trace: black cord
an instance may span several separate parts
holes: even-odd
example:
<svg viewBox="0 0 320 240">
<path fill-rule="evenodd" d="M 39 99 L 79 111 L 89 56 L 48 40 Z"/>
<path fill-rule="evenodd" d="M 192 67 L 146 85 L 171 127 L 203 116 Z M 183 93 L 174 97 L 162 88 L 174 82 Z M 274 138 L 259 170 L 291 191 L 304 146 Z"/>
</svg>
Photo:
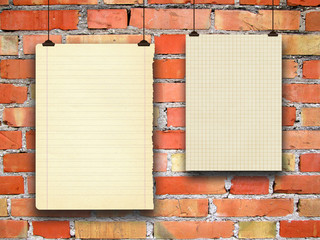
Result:
<svg viewBox="0 0 320 240">
<path fill-rule="evenodd" d="M 195 0 L 193 0 L 193 31 L 188 35 L 191 36 L 199 36 L 199 35 L 195 30 L 195 20 L 196 22 L 195 15 L 195 9 L 196 11 L 195 6 Z"/>
<path fill-rule="evenodd" d="M 272 29 L 270 33 L 269 32 L 268 36 L 277 36 L 279 35 L 275 32 L 274 27 L 274 0 L 272 0 Z"/>
<path fill-rule="evenodd" d="M 143 40 L 145 40 L 145 1 L 143 1 Z"/>
<path fill-rule="evenodd" d="M 49 26 L 50 22 L 50 12 L 49 7 L 50 3 L 49 1 L 51 0 L 48 0 L 47 9 L 48 15 L 47 13 L 48 19 L 48 39 L 41 45 L 46 46 L 52 46 L 56 45 L 50 40 L 50 24 Z"/>
<path fill-rule="evenodd" d="M 149 42 L 145 40 L 145 0 L 143 0 L 143 40 L 141 40 L 138 44 L 138 46 L 150 46 L 150 43 Z"/>
</svg>

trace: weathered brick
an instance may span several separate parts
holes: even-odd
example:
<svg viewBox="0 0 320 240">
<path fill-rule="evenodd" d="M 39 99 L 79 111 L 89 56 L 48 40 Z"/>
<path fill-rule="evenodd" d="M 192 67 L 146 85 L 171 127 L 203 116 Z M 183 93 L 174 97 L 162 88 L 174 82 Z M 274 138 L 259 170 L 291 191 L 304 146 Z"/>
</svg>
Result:
<svg viewBox="0 0 320 240">
<path fill-rule="evenodd" d="M 9 0 L 0 0 L 0 5 L 9 5 Z"/>
<path fill-rule="evenodd" d="M 169 79 L 183 79 L 185 76 L 185 59 L 162 59 L 160 60 L 155 60 L 153 66 L 153 74 L 154 78 L 164 79 L 168 78 Z"/>
<path fill-rule="evenodd" d="M 24 54 L 35 54 L 35 47 L 37 44 L 41 44 L 49 37 L 46 35 L 24 35 L 23 38 L 23 50 Z M 50 34 L 50 40 L 54 42 L 55 43 L 61 43 L 62 39 L 61 35 L 54 35 Z"/>
<path fill-rule="evenodd" d="M 282 137 L 283 135 L 282 148 L 285 149 L 320 149 L 320 131 L 318 131 L 314 130 L 314 131 L 301 130 L 299 131 L 283 131 Z"/>
<path fill-rule="evenodd" d="M 272 23 L 271 18 L 272 10 L 259 10 L 258 13 L 253 13 L 249 11 L 237 10 L 215 10 L 215 28 L 219 30 L 236 30 L 241 31 L 256 30 L 268 30 L 272 28 Z M 275 10 L 275 14 L 274 15 L 275 19 L 275 23 L 274 28 L 278 30 L 299 30 L 300 16 L 300 11 L 279 10 Z"/>
<path fill-rule="evenodd" d="M 284 98 L 292 102 L 313 103 L 320 103 L 320 84 L 283 84 L 283 89 L 282 93 Z"/>
<path fill-rule="evenodd" d="M 154 102 L 184 102 L 185 100 L 185 84 L 183 83 L 154 83 Z"/>
<path fill-rule="evenodd" d="M 298 63 L 293 60 L 292 60 L 287 59 L 282 61 L 282 76 L 283 78 L 287 78 L 291 79 L 296 77 L 297 75 Z"/>
<path fill-rule="evenodd" d="M 300 157 L 300 171 L 303 172 L 320 172 L 320 154 L 318 153 L 309 153 L 305 154 L 302 154 Z"/>
<path fill-rule="evenodd" d="M 174 195 L 189 194 L 222 194 L 226 193 L 225 186 L 225 177 L 202 177 L 194 176 L 190 177 L 186 176 L 176 176 L 172 177 L 155 177 L 156 185 L 156 194 L 159 195 L 170 194 Z"/>
<path fill-rule="evenodd" d="M 151 4 L 184 4 L 193 3 L 193 0 L 149 0 L 148 3 Z M 222 4 L 234 4 L 234 0 L 195 0 L 195 4 L 217 4 L 215 5 Z"/>
<path fill-rule="evenodd" d="M 50 5 L 69 5 L 76 4 L 76 5 L 97 4 L 98 2 L 98 0 L 50 0 Z M 46 5 L 48 4 L 48 0 L 13 0 L 13 4 L 16 5 Z"/>
<path fill-rule="evenodd" d="M 315 12 L 310 12 L 306 13 L 305 30 L 308 31 L 320 31 L 320 11 L 313 11 Z"/>
<path fill-rule="evenodd" d="M 137 43 L 141 41 L 143 37 L 142 35 L 131 35 L 125 34 L 127 35 L 120 35 L 113 34 L 109 35 L 68 35 L 66 38 L 66 42 L 69 43 L 99 43 L 97 44 L 106 43 Z M 151 42 L 151 36 L 146 34 L 145 39 L 149 42 Z"/>
<path fill-rule="evenodd" d="M 0 36 L 0 55 L 17 55 L 18 53 L 18 36 L 13 36 L 9 35 L 7 36 Z"/>
<path fill-rule="evenodd" d="M 172 154 L 171 157 L 172 168 L 171 170 L 175 172 L 178 171 L 178 172 L 181 171 L 186 171 L 185 160 L 185 154 L 183 153 L 174 153 L 176 154 Z"/>
<path fill-rule="evenodd" d="M 165 172 L 167 169 L 167 153 L 154 153 L 153 158 L 153 171 L 158 172 Z"/>
<path fill-rule="evenodd" d="M 193 9 L 150 9 L 146 8 L 145 11 L 145 27 L 148 29 L 192 29 L 193 25 L 192 14 Z M 211 24 L 210 17 L 211 9 L 196 9 L 196 29 L 209 29 Z M 131 8 L 131 14 L 130 25 L 138 28 L 142 28 L 143 24 L 142 12 L 142 8 Z"/>
<path fill-rule="evenodd" d="M 69 221 L 34 221 L 32 222 L 33 228 L 33 235 L 45 237 L 44 238 L 71 238 L 70 231 Z"/>
<path fill-rule="evenodd" d="M 0 238 L 27 238 L 28 226 L 28 222 L 23 220 L 0 220 Z"/>
<path fill-rule="evenodd" d="M 185 108 L 179 107 L 175 108 L 167 108 L 167 125 L 168 127 L 172 126 L 173 127 L 184 127 L 185 125 Z"/>
<path fill-rule="evenodd" d="M 282 107 L 282 125 L 285 126 L 293 126 L 295 122 L 296 118 L 296 108 L 294 107 Z"/>
<path fill-rule="evenodd" d="M 320 55 L 320 48 L 319 43 L 320 39 L 320 35 L 299 35 L 294 34 L 290 35 L 282 35 L 282 51 L 283 55 Z"/>
<path fill-rule="evenodd" d="M 171 35 L 165 35 L 155 36 L 155 53 L 158 54 L 184 54 L 185 52 L 185 46 L 186 36 L 181 34 L 177 35 L 173 34 Z"/>
<path fill-rule="evenodd" d="M 274 192 L 281 193 L 287 193 L 306 194 L 316 194 L 320 193 L 320 176 L 316 175 L 315 176 L 301 175 L 287 175 L 285 176 L 276 176 L 275 179 Z"/>
<path fill-rule="evenodd" d="M 0 176 L 0 194 L 20 194 L 24 193 L 24 181 L 22 176 Z"/>
<path fill-rule="evenodd" d="M 302 125 L 305 126 L 320 126 L 320 108 L 303 108 L 301 109 Z"/>
<path fill-rule="evenodd" d="M 12 79 L 19 79 L 34 78 L 35 76 L 35 61 L 31 59 L 23 59 L 25 60 L 19 59 L 8 59 L 6 60 L 2 60 L 1 63 L 1 78 Z"/>
<path fill-rule="evenodd" d="M 306 6 L 319 6 L 320 4 L 319 0 L 287 0 L 287 4 L 290 6 L 299 6 L 297 5 Z"/>
<path fill-rule="evenodd" d="M 25 107 L 21 108 L 5 108 L 3 112 L 3 122 L 10 126 L 17 127 L 30 127 L 35 126 L 35 109 L 32 107 Z"/>
<path fill-rule="evenodd" d="M 160 115 L 160 111 L 158 106 L 154 106 L 153 109 L 153 125 L 154 127 L 158 126 L 158 122 Z"/>
<path fill-rule="evenodd" d="M 91 9 L 87 11 L 87 18 L 88 28 L 94 29 L 98 29 L 103 28 L 103 29 L 118 28 L 127 28 L 127 13 L 126 9 L 101 9 L 97 10 L 93 9 Z"/>
<path fill-rule="evenodd" d="M 1 26 L 1 30 L 47 30 L 48 26 L 47 17 L 47 10 L 38 10 L 40 11 L 35 10 L 31 11 L 21 10 L 5 10 L 0 14 Z M 79 11 L 75 10 L 50 10 L 50 29 L 54 29 L 69 30 L 77 29 Z"/>
<path fill-rule="evenodd" d="M 34 194 L 35 192 L 35 177 L 33 176 L 28 176 L 27 179 L 28 193 L 30 194 Z"/>
<path fill-rule="evenodd" d="M 280 235 L 281 237 L 290 238 L 297 238 L 316 237 L 320 237 L 320 221 L 311 221 L 313 220 L 307 221 L 299 221 L 293 220 L 291 221 L 280 221 Z"/>
<path fill-rule="evenodd" d="M 21 131 L 0 131 L 0 149 L 20 149 L 22 146 L 22 135 Z"/>
<path fill-rule="evenodd" d="M 233 236 L 233 231 L 234 227 L 232 221 L 217 221 L 213 222 L 197 221 L 167 221 L 163 222 L 155 222 L 154 230 L 154 234 L 156 238 L 163 239 L 185 239 L 212 238 L 228 238 Z"/>
<path fill-rule="evenodd" d="M 282 170 L 285 171 L 294 171 L 295 169 L 295 155 L 292 153 L 283 153 L 282 156 Z"/>
<path fill-rule="evenodd" d="M 146 236 L 146 223 L 137 221 L 131 222 L 93 222 L 75 221 L 75 238 L 107 238 L 118 239 L 127 238 L 134 239 L 139 238 L 144 239 Z"/>
<path fill-rule="evenodd" d="M 153 136 L 153 144 L 155 149 L 185 149 L 185 132 L 180 130 L 176 130 L 160 131 L 156 130 L 158 131 L 154 131 Z"/>
<path fill-rule="evenodd" d="M 142 4 L 143 2 L 143 0 L 104 0 L 104 3 L 107 4 Z"/>
<path fill-rule="evenodd" d="M 266 177 L 255 176 L 255 177 L 238 176 L 233 178 L 231 181 L 231 186 L 230 193 L 233 194 L 268 194 L 269 192 L 269 179 Z"/>
<path fill-rule="evenodd" d="M 33 101 L 35 98 L 35 84 L 31 84 L 30 87 L 30 96 Z"/>
<path fill-rule="evenodd" d="M 96 212 L 96 216 L 99 217 L 124 217 L 129 215 L 133 213 L 133 211 L 129 210 L 97 210 Z"/>
<path fill-rule="evenodd" d="M 222 217 L 229 217 L 233 216 L 238 217 L 243 217 L 250 216 L 248 217 L 261 216 L 274 216 L 272 217 L 281 216 L 285 216 L 293 213 L 294 203 L 292 199 L 213 199 L 213 203 L 217 208 L 216 215 Z"/>
<path fill-rule="evenodd" d="M 320 215 L 320 199 L 300 199 L 299 202 L 298 207 L 298 211 L 300 216 L 313 217 L 319 217 Z"/>
<path fill-rule="evenodd" d="M 179 217 L 206 217 L 208 214 L 208 199 L 155 199 L 154 204 L 154 210 L 141 211 L 141 215 L 145 216 L 154 217 L 170 217 L 174 216 Z"/>
<path fill-rule="evenodd" d="M 35 131 L 33 130 L 29 130 L 31 131 L 27 131 L 26 134 L 26 144 L 28 149 L 35 149 Z"/>
<path fill-rule="evenodd" d="M 7 203 L 7 199 L 5 198 L 0 198 L 0 217 L 4 217 L 8 216 Z"/>
<path fill-rule="evenodd" d="M 22 103 L 26 101 L 27 99 L 27 87 L 21 86 L 15 86 L 11 84 L 0 84 L 0 103 Z"/>
<path fill-rule="evenodd" d="M 4 172 L 34 172 L 35 170 L 35 154 L 33 153 L 13 153 L 11 154 L 5 154 L 3 157 L 3 162 Z"/>
<path fill-rule="evenodd" d="M 311 60 L 309 61 L 304 61 L 303 64 L 303 78 L 310 79 L 320 79 L 320 60 Z"/>
<path fill-rule="evenodd" d="M 247 221 L 245 222 L 239 222 L 239 238 L 266 238 L 275 238 L 276 236 L 276 222 L 272 222 L 262 221 L 261 222 L 255 221 Z"/>
<path fill-rule="evenodd" d="M 240 0 L 240 4 L 247 5 L 272 5 L 272 0 Z M 274 5 L 279 5 L 280 1 L 281 0 L 274 0 Z"/>
</svg>

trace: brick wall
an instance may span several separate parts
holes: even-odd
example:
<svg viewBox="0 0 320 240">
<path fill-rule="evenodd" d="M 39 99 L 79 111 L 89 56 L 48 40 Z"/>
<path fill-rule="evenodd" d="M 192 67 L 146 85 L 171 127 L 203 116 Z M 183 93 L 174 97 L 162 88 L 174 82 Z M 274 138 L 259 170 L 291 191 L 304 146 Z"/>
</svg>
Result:
<svg viewBox="0 0 320 240">
<path fill-rule="evenodd" d="M 47 238 L 158 238 L 274 238 L 278 239 L 289 238 L 320 237 L 320 43 L 320 0 L 276 0 L 275 27 L 283 36 L 283 173 L 245 172 L 240 173 L 226 172 L 184 173 L 184 141 L 185 121 L 184 117 L 185 95 L 185 35 L 192 26 L 190 0 L 149 0 L 146 11 L 148 39 L 155 43 L 156 49 L 154 68 L 154 151 L 155 211 L 39 211 L 35 209 L 34 196 L 34 46 L 46 40 L 45 31 L 47 25 L 46 0 L 0 0 L 0 18 L 1 22 L 0 51 L 1 58 L 0 109 L 0 238 L 31 238 L 38 235 Z M 52 40 L 57 43 L 109 43 L 113 42 L 136 43 L 140 40 L 142 21 L 141 0 L 50 0 L 53 5 L 51 14 Z M 271 0 L 197 0 L 197 27 L 200 33 L 267 34 L 271 24 Z"/>
</svg>

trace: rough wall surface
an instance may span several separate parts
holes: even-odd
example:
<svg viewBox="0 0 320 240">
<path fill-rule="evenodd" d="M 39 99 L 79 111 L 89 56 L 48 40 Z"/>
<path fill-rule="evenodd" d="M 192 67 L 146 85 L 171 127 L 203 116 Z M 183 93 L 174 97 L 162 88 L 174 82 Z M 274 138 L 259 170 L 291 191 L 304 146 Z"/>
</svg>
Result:
<svg viewBox="0 0 320 240">
<path fill-rule="evenodd" d="M 0 0 L 0 66 L 1 70 L 0 89 L 0 238 L 26 238 L 30 239 L 53 238 L 130 238 L 152 239 L 243 238 L 270 238 L 274 239 L 297 238 L 320 238 L 320 39 L 320 0 L 276 0 L 275 27 L 283 36 L 283 172 L 214 172 L 184 173 L 184 141 L 185 121 L 184 117 L 185 95 L 185 36 L 192 27 L 192 7 L 189 0 L 148 0 L 146 12 L 146 24 L 148 37 L 156 46 L 154 69 L 154 155 L 155 211 L 39 211 L 35 209 L 34 196 L 34 46 L 46 40 L 47 15 L 45 11 L 47 0 Z M 52 11 L 50 15 L 52 40 L 57 43 L 108 43 L 115 42 L 136 43 L 141 39 L 142 13 L 142 0 L 50 0 Z M 197 27 L 200 33 L 245 34 L 267 34 L 271 26 L 271 0 L 196 0 Z"/>
</svg>

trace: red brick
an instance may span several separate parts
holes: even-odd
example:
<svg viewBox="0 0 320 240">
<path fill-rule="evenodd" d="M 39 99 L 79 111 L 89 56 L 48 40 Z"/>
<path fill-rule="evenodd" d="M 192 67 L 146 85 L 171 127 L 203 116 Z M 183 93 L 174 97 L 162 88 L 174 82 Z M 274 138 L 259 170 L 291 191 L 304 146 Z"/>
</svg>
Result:
<svg viewBox="0 0 320 240">
<path fill-rule="evenodd" d="M 298 207 L 298 211 L 300 216 L 313 217 L 319 217 L 320 215 L 320 199 L 318 198 L 314 199 L 300 199 L 299 202 Z"/>
<path fill-rule="evenodd" d="M 295 122 L 296 118 L 296 108 L 294 107 L 282 107 L 282 125 L 285 126 L 293 126 Z"/>
<path fill-rule="evenodd" d="M 22 146 L 22 135 L 21 131 L 0 131 L 0 149 L 20 149 Z"/>
<path fill-rule="evenodd" d="M 33 176 L 29 176 L 27 177 L 28 193 L 30 194 L 34 194 L 35 192 L 35 177 Z"/>
<path fill-rule="evenodd" d="M 35 149 L 35 131 L 33 130 L 29 130 L 31 131 L 27 131 L 26 134 L 26 144 L 28 149 Z"/>
<path fill-rule="evenodd" d="M 42 210 L 40 211 L 36 209 L 35 204 L 35 199 L 33 198 L 26 198 L 24 199 L 11 199 L 11 215 L 17 217 L 90 217 L 91 214 L 90 211 L 82 210 L 75 210 L 77 211 L 69 210 Z"/>
<path fill-rule="evenodd" d="M 276 176 L 275 180 L 274 191 L 274 192 L 281 193 L 290 193 L 303 194 L 307 194 L 320 193 L 320 176 L 314 175 L 316 176 L 300 175 L 289 175 L 285 176 Z"/>
<path fill-rule="evenodd" d="M 320 221 L 311 221 L 313 220 L 307 221 L 299 221 L 293 220 L 291 221 L 280 221 L 280 235 L 281 237 L 290 238 L 296 238 L 315 237 L 320 237 Z"/>
<path fill-rule="evenodd" d="M 35 170 L 35 154 L 33 153 L 14 153 L 12 154 L 7 154 L 3 156 L 3 162 L 4 172 L 34 172 Z"/>
<path fill-rule="evenodd" d="M 66 37 L 66 43 L 93 43 L 97 44 L 114 43 L 138 43 L 143 39 L 143 35 L 139 35 L 119 34 L 111 34 L 107 35 L 70 35 Z M 151 42 L 151 35 L 146 35 L 145 38 L 148 42 Z"/>
<path fill-rule="evenodd" d="M 193 177 L 185 176 L 179 176 L 175 177 L 155 177 L 156 185 L 156 194 L 159 195 L 170 194 L 174 195 L 189 194 L 223 194 L 226 192 L 225 187 L 225 177 L 205 177 L 191 176 Z"/>
<path fill-rule="evenodd" d="M 201 221 L 203 222 L 197 221 L 167 221 L 163 222 L 155 222 L 154 230 L 154 234 L 156 238 L 163 239 L 182 239 L 215 238 L 229 238 L 233 236 L 233 232 L 234 228 L 232 221 L 221 221 L 209 222 Z"/>
<path fill-rule="evenodd" d="M 149 0 L 148 3 L 151 4 L 184 4 L 193 3 L 193 0 Z M 195 4 L 230 4 L 234 5 L 234 0 L 195 0 Z"/>
<path fill-rule="evenodd" d="M 301 110 L 302 126 L 320 126 L 320 108 L 302 108 Z"/>
<path fill-rule="evenodd" d="M 174 216 L 179 217 L 206 217 L 208 214 L 208 199 L 155 199 L 154 204 L 154 210 L 141 211 L 141 215 L 145 216 L 154 217 L 170 217 Z"/>
<path fill-rule="evenodd" d="M 35 47 L 37 44 L 41 44 L 49 37 L 46 35 L 24 35 L 23 38 L 23 50 L 24 54 L 35 54 Z M 55 43 L 61 43 L 62 39 L 61 35 L 51 35 L 50 33 L 50 40 L 51 40 Z M 50 3 L 51 5 L 51 0 Z"/>
<path fill-rule="evenodd" d="M 99 217 L 123 217 L 127 216 L 134 213 L 132 212 L 134 211 L 126 210 L 97 210 L 96 212 L 96 216 Z"/>
<path fill-rule="evenodd" d="M 320 46 L 319 48 L 320 35 L 310 34 L 305 35 L 299 34 L 291 34 L 289 35 L 282 35 L 282 51 L 283 55 L 320 55 Z"/>
<path fill-rule="evenodd" d="M 185 52 L 185 42 L 186 38 L 185 35 L 180 34 L 178 35 L 165 35 L 155 36 L 155 53 L 158 54 L 184 54 Z"/>
<path fill-rule="evenodd" d="M 167 108 L 167 126 L 170 127 L 170 126 L 177 127 L 184 127 L 185 125 L 185 108 L 178 107 L 176 108 Z"/>
<path fill-rule="evenodd" d="M 104 3 L 107 4 L 142 4 L 143 2 L 143 0 L 104 0 Z"/>
<path fill-rule="evenodd" d="M 305 29 L 307 31 L 320 31 L 320 11 L 310 12 L 306 14 Z"/>
<path fill-rule="evenodd" d="M 47 11 L 45 10 L 36 11 L 14 10 L 5 10 L 0 14 L 1 26 L 1 30 L 47 30 L 48 26 L 47 17 Z M 54 29 L 69 30 L 77 29 L 78 19 L 79 14 L 77 10 L 50 10 L 50 29 Z"/>
<path fill-rule="evenodd" d="M 183 83 L 155 83 L 154 86 L 154 102 L 184 102 L 185 100 L 185 84 Z"/>
<path fill-rule="evenodd" d="M 228 217 L 232 216 L 239 217 L 243 217 L 268 216 L 272 217 L 285 216 L 293 213 L 294 203 L 292 199 L 213 199 L 213 203 L 217 208 L 216 215 L 220 217 Z"/>
<path fill-rule="evenodd" d="M 0 36 L 0 55 L 18 55 L 18 36 L 8 35 L 4 35 L 6 36 Z"/>
<path fill-rule="evenodd" d="M 313 130 L 309 131 L 305 130 L 302 130 L 298 131 L 283 131 L 282 137 L 283 135 L 282 148 L 285 149 L 320 149 L 320 131 Z"/>
<path fill-rule="evenodd" d="M 0 103 L 24 103 L 27 99 L 27 87 L 22 86 L 15 86 L 11 84 L 0 84 Z"/>
<path fill-rule="evenodd" d="M 44 238 L 71 238 L 70 231 L 69 221 L 34 221 L 32 222 L 33 228 L 33 235 L 45 237 Z"/>
<path fill-rule="evenodd" d="M 71 5 L 73 4 L 78 5 L 93 4 L 97 4 L 98 2 L 98 0 L 50 0 L 50 5 L 64 5 L 66 4 Z M 13 0 L 13 4 L 16 5 L 47 5 L 48 1 L 49 0 Z"/>
<path fill-rule="evenodd" d="M 287 0 L 287 4 L 290 6 L 299 6 L 297 5 L 306 6 L 319 6 L 320 4 L 319 0 Z"/>
<path fill-rule="evenodd" d="M 104 28 L 108 29 L 113 28 L 127 28 L 127 10 L 125 9 L 103 9 L 99 10 L 88 10 L 87 20 L 88 22 L 88 28 L 95 29 Z"/>
<path fill-rule="evenodd" d="M 292 102 L 313 103 L 320 103 L 320 84 L 283 84 L 283 97 L 288 100 Z"/>
<path fill-rule="evenodd" d="M 1 78 L 12 79 L 18 79 L 35 78 L 35 61 L 31 59 L 23 59 L 25 60 L 17 59 L 9 59 L 5 60 L 1 60 Z"/>
<path fill-rule="evenodd" d="M 33 107 L 25 107 L 23 108 L 5 108 L 3 112 L 3 122 L 10 126 L 17 127 L 30 127 L 35 126 L 35 119 L 34 121 L 35 116 L 35 112 Z"/>
<path fill-rule="evenodd" d="M 302 154 L 300 157 L 300 171 L 303 172 L 320 172 L 320 154 L 318 153 L 309 153 L 305 154 Z"/>
<path fill-rule="evenodd" d="M 304 61 L 303 64 L 303 78 L 310 79 L 320 79 L 320 60 L 311 60 L 309 61 Z"/>
<path fill-rule="evenodd" d="M 268 194 L 269 192 L 269 179 L 266 177 L 261 177 L 257 176 L 255 177 L 237 176 L 239 177 L 234 177 L 231 181 L 232 185 L 230 191 L 231 194 Z"/>
<path fill-rule="evenodd" d="M 17 220 L 0 220 L 0 238 L 25 238 L 26 240 L 27 236 L 28 228 L 28 223 L 27 221 Z"/>
<path fill-rule="evenodd" d="M 293 60 L 292 60 L 287 59 L 282 61 L 282 77 L 285 78 L 295 78 L 297 75 L 298 63 Z"/>
<path fill-rule="evenodd" d="M 153 171 L 156 172 L 166 172 L 167 170 L 167 153 L 154 153 L 153 156 Z"/>
<path fill-rule="evenodd" d="M 146 23 L 145 27 L 148 29 L 192 29 L 193 27 L 192 9 L 180 9 L 174 8 L 176 9 L 146 9 L 145 13 Z M 211 24 L 210 16 L 211 12 L 211 9 L 196 9 L 196 29 L 209 29 Z M 142 12 L 142 8 L 131 8 L 131 14 L 130 25 L 134 27 L 142 28 L 143 24 Z"/>
<path fill-rule="evenodd" d="M 0 0 L 0 5 L 9 5 L 9 0 Z"/>
<path fill-rule="evenodd" d="M 155 60 L 153 64 L 153 74 L 154 78 L 165 79 L 167 78 L 172 79 L 183 79 L 185 76 L 185 59 L 162 59 L 160 60 Z"/>
<path fill-rule="evenodd" d="M 272 5 L 272 0 L 240 0 L 240 4 L 247 5 Z M 279 5 L 280 0 L 274 0 L 274 5 Z"/>
<path fill-rule="evenodd" d="M 166 131 L 154 131 L 153 136 L 153 144 L 155 149 L 185 149 L 185 132 L 180 130 L 170 130 Z"/>
<path fill-rule="evenodd" d="M 22 176 L 0 176 L 0 194 L 20 194 L 24 193 L 24 180 Z"/>
<path fill-rule="evenodd" d="M 215 28 L 219 30 L 236 30 L 241 31 L 256 30 L 268 30 L 272 28 L 272 23 L 271 18 L 272 10 L 259 10 L 257 14 L 249 11 L 239 10 L 215 10 Z M 275 24 L 274 28 L 278 30 L 299 30 L 300 18 L 300 12 L 298 11 L 279 10 L 275 10 Z"/>
</svg>

